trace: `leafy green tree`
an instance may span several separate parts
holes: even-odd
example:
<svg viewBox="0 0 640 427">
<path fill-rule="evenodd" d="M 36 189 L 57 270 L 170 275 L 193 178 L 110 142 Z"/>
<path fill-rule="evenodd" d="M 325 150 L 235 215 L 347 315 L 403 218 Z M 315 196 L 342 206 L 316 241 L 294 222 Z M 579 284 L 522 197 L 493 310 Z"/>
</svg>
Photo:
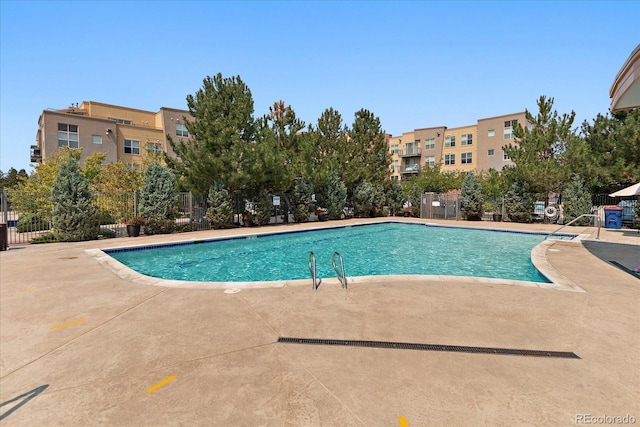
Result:
<svg viewBox="0 0 640 427">
<path fill-rule="evenodd" d="M 141 171 L 137 170 L 122 162 L 118 161 L 104 165 L 91 186 L 93 190 L 100 193 L 100 210 L 108 215 L 118 222 L 123 222 L 127 219 L 135 216 L 133 195 L 135 191 L 141 191 L 143 180 L 143 175 Z"/>
<path fill-rule="evenodd" d="M 501 195 L 505 193 L 509 188 L 509 184 L 505 175 L 495 169 L 491 168 L 487 172 L 483 172 L 478 176 L 482 189 L 483 195 L 488 196 L 492 196 Z"/>
<path fill-rule="evenodd" d="M 59 170 L 52 188 L 53 214 L 53 223 L 55 236 L 58 241 L 79 241 L 97 239 L 99 232 L 98 210 L 92 203 L 92 197 L 89 187 L 89 180 L 82 175 L 76 159 L 70 156 L 68 161 L 60 164 Z"/>
<path fill-rule="evenodd" d="M 527 185 L 524 181 L 519 180 L 512 183 L 509 189 L 505 195 L 504 205 L 508 218 L 514 222 L 527 223 L 531 222 L 531 216 L 533 207 L 535 202 L 535 198 L 531 194 Z"/>
<path fill-rule="evenodd" d="M 6 175 L 0 171 L 0 189 L 12 189 L 18 186 L 20 181 L 28 178 L 28 174 L 26 172 L 24 168 L 19 171 L 18 172 L 15 168 L 11 167 Z"/>
<path fill-rule="evenodd" d="M 312 195 L 314 190 L 312 185 L 301 178 L 296 180 L 293 190 L 290 196 L 291 207 L 292 207 L 291 211 L 295 222 L 302 223 L 309 221 L 309 214 L 312 202 Z"/>
<path fill-rule="evenodd" d="M 553 108 L 554 99 L 541 96 L 537 102 L 539 112 L 535 116 L 526 109 L 525 113 L 527 124 L 517 123 L 514 127 L 515 144 L 510 144 L 502 148 L 515 164 L 516 175 L 527 183 L 533 192 L 548 194 L 552 192 L 558 193 L 569 176 L 569 170 L 566 163 L 565 155 L 570 145 L 575 143 L 578 139 L 571 129 L 575 116 L 574 112 L 560 116 Z"/>
<path fill-rule="evenodd" d="M 206 216 L 209 222 L 214 229 L 228 228 L 231 226 L 233 219 L 233 211 L 232 202 L 228 191 L 220 185 L 211 187 L 208 196 L 208 202 L 209 208 L 207 209 Z"/>
<path fill-rule="evenodd" d="M 635 206 L 634 209 L 634 222 L 633 224 L 634 228 L 640 229 L 640 201 L 637 201 Z"/>
<path fill-rule="evenodd" d="M 51 192 L 61 164 L 67 162 L 70 157 L 79 162 L 81 150 L 71 149 L 65 147 L 56 151 L 49 157 L 45 163 L 38 164 L 28 179 L 20 179 L 18 186 L 9 190 L 9 198 L 12 202 L 12 206 L 15 211 L 22 213 L 30 213 L 36 216 L 40 221 L 47 222 L 51 221 L 53 210 L 53 203 L 51 197 Z"/>
<path fill-rule="evenodd" d="M 322 195 L 319 199 L 321 206 L 326 208 L 329 219 L 341 219 L 343 211 L 346 205 L 347 197 L 347 190 L 345 185 L 340 178 L 336 171 L 334 171 L 329 174 L 324 187 Z"/>
<path fill-rule="evenodd" d="M 144 229 L 145 234 L 156 234 L 171 233 L 175 228 L 175 219 L 177 215 L 176 202 L 175 179 L 170 170 L 156 162 L 147 167 L 144 172 L 143 183 L 142 189 L 140 193 L 140 203 L 139 214 L 145 220 Z"/>
<path fill-rule="evenodd" d="M 589 214 L 592 208 L 591 195 L 583 178 L 578 175 L 574 175 L 572 179 L 565 187 L 563 193 L 563 213 L 565 224 L 577 218 L 583 214 Z M 582 226 L 589 225 L 591 220 L 588 216 L 577 221 L 571 225 Z"/>
<path fill-rule="evenodd" d="M 213 77 L 208 76 L 204 79 L 202 88 L 193 95 L 187 95 L 187 105 L 193 121 L 185 120 L 185 125 L 189 134 L 188 142 L 173 141 L 168 135 L 169 141 L 175 153 L 179 156 L 178 160 L 167 158 L 167 163 L 184 177 L 191 189 L 204 195 L 213 184 L 221 181 L 229 191 L 242 188 L 251 178 L 243 167 L 247 149 L 254 139 L 255 127 L 253 98 L 249 89 L 239 76 L 226 78 L 219 73 Z"/>
<path fill-rule="evenodd" d="M 419 184 L 417 180 L 411 180 L 403 182 L 403 189 L 406 196 L 407 201 L 410 205 L 411 209 L 411 217 L 420 217 L 421 211 L 420 213 L 421 200 L 423 191 Z"/>
<path fill-rule="evenodd" d="M 465 176 L 458 171 L 450 171 L 442 172 L 439 164 L 432 166 L 424 166 L 418 175 L 415 179 L 416 183 L 420 188 L 422 192 L 427 192 L 442 193 L 456 189 L 460 189 Z"/>
<path fill-rule="evenodd" d="M 460 206 L 461 211 L 465 214 L 467 220 L 480 220 L 483 213 L 483 204 L 482 187 L 477 177 L 473 171 L 470 171 L 466 176 L 462 185 L 461 191 Z"/>
</svg>

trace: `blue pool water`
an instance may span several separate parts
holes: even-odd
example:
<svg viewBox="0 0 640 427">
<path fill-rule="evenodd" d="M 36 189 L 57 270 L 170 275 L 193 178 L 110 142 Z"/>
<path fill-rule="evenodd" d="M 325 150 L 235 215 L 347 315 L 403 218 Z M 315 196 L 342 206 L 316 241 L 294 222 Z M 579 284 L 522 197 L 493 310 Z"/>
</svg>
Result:
<svg viewBox="0 0 640 427">
<path fill-rule="evenodd" d="M 407 274 L 471 276 L 520 280 L 546 283 L 550 282 L 536 270 L 530 259 L 531 249 L 544 239 L 544 235 L 399 223 L 376 224 L 244 237 L 221 240 L 200 241 L 145 248 L 104 250 L 111 256 L 139 273 L 158 278 L 195 281 L 263 281 L 305 279 L 310 278 L 308 263 L 309 252 L 313 251 L 317 258 L 318 277 L 337 277 L 330 263 L 335 250 L 343 255 L 347 277 L 360 276 Z"/>
</svg>

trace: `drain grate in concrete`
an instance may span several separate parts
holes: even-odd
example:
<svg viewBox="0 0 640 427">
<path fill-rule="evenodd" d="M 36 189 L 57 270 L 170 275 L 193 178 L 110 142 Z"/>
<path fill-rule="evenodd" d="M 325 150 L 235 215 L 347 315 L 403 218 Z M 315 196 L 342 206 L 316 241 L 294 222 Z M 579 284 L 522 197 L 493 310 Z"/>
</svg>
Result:
<svg viewBox="0 0 640 427">
<path fill-rule="evenodd" d="M 430 344 L 375 341 L 349 340 L 329 339 L 278 337 L 278 343 L 338 346 L 380 348 L 428 351 L 460 352 L 465 353 L 492 354 L 540 357 L 563 358 L 581 359 L 574 352 L 568 352 L 501 348 L 462 346 Z"/>
</svg>

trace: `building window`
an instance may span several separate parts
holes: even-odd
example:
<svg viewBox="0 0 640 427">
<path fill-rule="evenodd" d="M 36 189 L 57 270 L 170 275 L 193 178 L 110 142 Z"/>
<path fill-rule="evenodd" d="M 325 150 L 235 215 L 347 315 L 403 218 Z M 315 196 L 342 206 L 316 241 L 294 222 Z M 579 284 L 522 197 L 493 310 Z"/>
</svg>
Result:
<svg viewBox="0 0 640 427">
<path fill-rule="evenodd" d="M 408 155 L 415 155 L 420 154 L 419 148 L 419 141 L 412 143 L 407 143 L 405 146 L 405 154 Z"/>
<path fill-rule="evenodd" d="M 396 175 L 392 175 L 390 178 L 392 179 L 390 180 L 397 181 L 399 180 L 399 177 Z"/>
<path fill-rule="evenodd" d="M 509 121 L 505 121 L 504 124 L 504 130 L 503 139 L 507 140 L 508 139 L 512 139 L 513 137 L 513 126 L 517 125 L 517 120 L 513 120 Z"/>
<path fill-rule="evenodd" d="M 399 150 L 399 145 L 397 144 L 393 144 L 390 146 L 390 150 L 391 154 L 396 154 Z"/>
<path fill-rule="evenodd" d="M 473 139 L 472 134 L 463 134 L 461 137 L 461 145 L 463 146 L 472 145 L 473 141 Z"/>
<path fill-rule="evenodd" d="M 58 123 L 58 146 L 62 147 L 66 146 L 70 148 L 79 148 L 78 127 L 77 125 Z"/>
<path fill-rule="evenodd" d="M 446 136 L 445 139 L 445 147 L 455 147 L 455 136 Z"/>
<path fill-rule="evenodd" d="M 489 156 L 494 156 L 494 149 L 488 149 L 487 154 Z"/>
<path fill-rule="evenodd" d="M 468 152 L 470 153 L 462 153 L 461 156 L 461 164 L 471 164 L 472 162 L 472 153 Z"/>
<path fill-rule="evenodd" d="M 180 123 L 177 123 L 176 126 L 176 135 L 180 137 L 188 137 L 188 131 L 185 125 Z"/>
<path fill-rule="evenodd" d="M 139 155 L 140 153 L 140 142 L 136 140 L 131 140 L 125 139 L 124 142 L 124 153 L 126 154 L 130 154 Z"/>
<path fill-rule="evenodd" d="M 445 154 L 445 165 L 455 165 L 455 154 Z"/>
<path fill-rule="evenodd" d="M 503 150 L 503 160 L 510 160 L 510 158 L 507 153 Z"/>
<path fill-rule="evenodd" d="M 425 159 L 425 165 L 432 167 L 435 166 L 435 156 L 426 156 Z"/>
<path fill-rule="evenodd" d="M 399 169 L 399 161 L 396 159 L 392 161 L 392 167 L 391 165 L 392 172 L 397 172 Z"/>
<path fill-rule="evenodd" d="M 157 142 L 148 142 L 147 145 L 147 153 L 155 153 L 157 154 L 162 153 L 162 147 L 161 143 Z"/>
<path fill-rule="evenodd" d="M 488 135 L 486 136 L 490 137 L 494 137 L 495 135 L 495 131 L 494 129 L 490 129 L 489 131 L 488 129 Z"/>
<path fill-rule="evenodd" d="M 430 139 L 425 139 L 425 149 L 434 149 L 435 147 L 435 138 L 428 138 Z"/>
<path fill-rule="evenodd" d="M 92 135 L 92 142 L 95 144 L 102 144 L 102 136 L 100 135 Z"/>
<path fill-rule="evenodd" d="M 117 123 L 118 124 L 132 125 L 132 121 L 130 120 L 121 119 L 109 117 L 109 119 Z"/>
</svg>

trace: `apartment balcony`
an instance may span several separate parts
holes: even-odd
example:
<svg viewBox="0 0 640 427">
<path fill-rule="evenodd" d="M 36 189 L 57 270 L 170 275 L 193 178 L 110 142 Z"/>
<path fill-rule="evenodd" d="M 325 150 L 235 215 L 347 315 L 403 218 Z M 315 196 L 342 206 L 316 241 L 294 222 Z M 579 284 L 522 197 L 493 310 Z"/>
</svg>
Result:
<svg viewBox="0 0 640 427">
<path fill-rule="evenodd" d="M 42 161 L 42 157 L 40 148 L 36 145 L 32 145 L 30 148 L 30 162 L 33 163 L 41 163 Z"/>
<path fill-rule="evenodd" d="M 399 156 L 404 158 L 409 157 L 420 157 L 421 155 L 421 149 L 419 148 L 412 148 L 414 149 L 403 150 L 399 150 L 397 153 Z"/>
<path fill-rule="evenodd" d="M 415 165 L 411 165 L 401 166 L 399 169 L 399 173 L 402 174 L 412 174 L 419 173 L 420 171 L 420 165 L 418 164 L 413 164 Z"/>
</svg>

